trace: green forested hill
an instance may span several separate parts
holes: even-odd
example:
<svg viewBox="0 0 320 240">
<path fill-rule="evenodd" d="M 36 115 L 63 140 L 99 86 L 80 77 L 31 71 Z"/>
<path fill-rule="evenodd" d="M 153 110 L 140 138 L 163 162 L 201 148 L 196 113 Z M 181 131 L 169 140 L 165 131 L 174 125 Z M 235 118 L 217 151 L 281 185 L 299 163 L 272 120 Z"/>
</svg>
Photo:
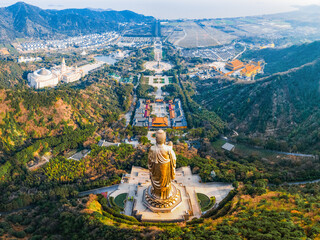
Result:
<svg viewBox="0 0 320 240">
<path fill-rule="evenodd" d="M 56 89 L 50 89 L 43 91 L 36 91 L 29 89 L 0 90 L 0 180 L 9 170 L 13 162 L 24 164 L 34 159 L 34 157 L 39 156 L 51 151 L 55 155 L 69 149 L 76 148 L 93 135 L 96 130 L 108 127 L 108 125 L 118 120 L 120 115 L 129 108 L 130 101 L 125 100 L 130 98 L 133 87 L 132 85 L 120 85 L 114 81 L 110 81 L 104 78 L 99 80 L 95 77 L 104 76 L 101 71 L 89 76 L 96 80 L 92 82 L 87 82 L 88 86 L 83 89 L 62 86 Z"/>
<path fill-rule="evenodd" d="M 194 97 L 196 101 L 204 105 L 209 109 L 219 114 L 222 118 L 228 122 L 231 128 L 249 135 L 266 139 L 276 138 L 279 141 L 283 140 L 288 143 L 289 148 L 284 150 L 304 151 L 308 149 L 320 150 L 320 60 L 304 66 L 281 74 L 277 74 L 256 82 L 248 83 L 237 83 L 227 80 L 208 80 L 197 83 L 197 90 L 199 94 Z"/>
<path fill-rule="evenodd" d="M 258 60 L 263 59 L 266 63 L 265 70 L 264 68 L 265 75 L 269 75 L 280 72 L 286 71 L 293 68 L 299 67 L 310 62 L 314 61 L 320 57 L 320 41 L 315 41 L 315 42 L 299 45 L 295 45 L 288 48 L 276 49 L 270 49 L 270 48 L 259 50 L 246 52 L 242 57 L 242 59 L 248 59 L 246 60 L 256 59 Z"/>
</svg>

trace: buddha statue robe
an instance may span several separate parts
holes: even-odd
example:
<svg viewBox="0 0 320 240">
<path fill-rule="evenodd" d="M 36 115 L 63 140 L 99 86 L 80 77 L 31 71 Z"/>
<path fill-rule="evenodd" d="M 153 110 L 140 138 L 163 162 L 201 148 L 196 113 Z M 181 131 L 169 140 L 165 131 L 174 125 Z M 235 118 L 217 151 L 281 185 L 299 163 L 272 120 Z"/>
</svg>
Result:
<svg viewBox="0 0 320 240">
<path fill-rule="evenodd" d="M 148 166 L 150 173 L 151 178 L 152 188 L 151 192 L 156 198 L 164 200 L 170 198 L 172 194 L 171 191 L 171 182 L 175 178 L 176 156 L 174 152 L 172 146 L 172 142 L 171 145 L 159 144 L 155 144 L 157 145 L 151 147 L 149 152 L 148 161 Z"/>
</svg>

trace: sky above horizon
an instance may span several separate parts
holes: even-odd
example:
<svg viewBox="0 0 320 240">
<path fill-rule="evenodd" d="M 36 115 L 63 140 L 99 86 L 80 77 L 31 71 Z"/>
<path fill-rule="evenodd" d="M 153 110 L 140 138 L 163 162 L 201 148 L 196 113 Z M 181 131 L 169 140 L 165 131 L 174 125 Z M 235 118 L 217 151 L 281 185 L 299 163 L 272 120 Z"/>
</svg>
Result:
<svg viewBox="0 0 320 240">
<path fill-rule="evenodd" d="M 320 0 L 89 0 L 24 0 L 24 2 L 46 9 L 84 8 L 97 8 L 119 10 L 129 10 L 146 15 L 153 16 L 160 19 L 196 18 L 214 18 L 231 17 L 248 16 L 283 12 L 290 11 L 297 9 L 293 6 L 301 6 L 315 4 L 320 6 Z M 19 1 L 15 0 L 0 0 L 0 7 L 5 7 L 13 4 Z"/>
</svg>

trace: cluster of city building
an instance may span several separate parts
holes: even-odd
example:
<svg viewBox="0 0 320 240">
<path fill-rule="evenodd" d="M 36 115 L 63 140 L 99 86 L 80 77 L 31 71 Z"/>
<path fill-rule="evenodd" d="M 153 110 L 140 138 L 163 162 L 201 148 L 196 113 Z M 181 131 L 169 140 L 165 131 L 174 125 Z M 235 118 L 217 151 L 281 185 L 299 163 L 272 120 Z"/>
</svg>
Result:
<svg viewBox="0 0 320 240">
<path fill-rule="evenodd" d="M 151 37 L 121 37 L 117 43 L 118 46 L 121 47 L 141 47 L 151 45 L 154 41 L 155 38 Z"/>
<path fill-rule="evenodd" d="M 17 60 L 18 63 L 22 63 L 35 62 L 42 61 L 43 59 L 39 57 L 28 57 L 20 56 Z"/>
<path fill-rule="evenodd" d="M 153 101 L 146 99 L 139 99 L 137 103 L 136 109 L 133 121 L 133 126 L 136 126 L 150 128 L 165 128 L 182 129 L 187 128 L 187 122 L 182 108 L 180 99 L 170 100 L 167 102 L 162 99 L 157 99 Z"/>
<path fill-rule="evenodd" d="M 99 47 L 103 45 L 108 45 L 115 42 L 119 38 L 119 34 L 115 32 L 108 32 L 100 34 L 93 34 L 76 37 L 71 37 L 66 39 L 58 40 L 42 40 L 22 43 L 16 48 L 20 51 L 24 51 L 28 52 L 42 50 L 54 50 L 71 48 L 73 47 L 86 49 L 87 48 L 94 48 Z"/>
<path fill-rule="evenodd" d="M 183 57 L 195 58 L 197 57 L 210 59 L 214 61 L 228 61 L 232 59 L 238 54 L 239 54 L 239 50 L 236 49 L 234 44 L 231 45 L 227 45 L 215 48 L 207 48 L 203 49 L 199 48 L 193 49 L 183 49 L 182 48 L 181 53 Z"/>
</svg>

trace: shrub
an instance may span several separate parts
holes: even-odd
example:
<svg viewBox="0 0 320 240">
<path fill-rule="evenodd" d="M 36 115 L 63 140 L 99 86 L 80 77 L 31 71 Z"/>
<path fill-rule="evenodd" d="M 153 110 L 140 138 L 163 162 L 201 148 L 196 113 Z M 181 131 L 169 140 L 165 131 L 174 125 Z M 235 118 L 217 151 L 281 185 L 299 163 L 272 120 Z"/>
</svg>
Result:
<svg viewBox="0 0 320 240">
<path fill-rule="evenodd" d="M 11 234 L 16 237 L 19 238 L 25 238 L 26 237 L 26 233 L 23 231 L 13 231 Z"/>
</svg>

